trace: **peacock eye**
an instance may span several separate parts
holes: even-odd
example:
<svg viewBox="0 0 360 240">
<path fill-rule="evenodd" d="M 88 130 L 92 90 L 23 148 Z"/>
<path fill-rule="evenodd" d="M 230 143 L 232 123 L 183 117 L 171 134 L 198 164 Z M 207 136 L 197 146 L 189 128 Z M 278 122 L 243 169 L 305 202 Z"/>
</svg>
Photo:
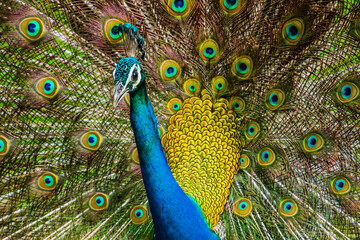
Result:
<svg viewBox="0 0 360 240">
<path fill-rule="evenodd" d="M 168 5 L 168 10 L 171 15 L 177 17 L 183 17 L 187 15 L 190 11 L 191 10 L 190 1 L 186 0 L 168 0 L 167 7 Z"/>
<path fill-rule="evenodd" d="M 234 203 L 233 208 L 233 210 L 235 214 L 242 217 L 246 217 L 251 213 L 252 209 L 252 204 L 250 200 L 245 198 L 242 198 L 240 199 Z"/>
<path fill-rule="evenodd" d="M 220 0 L 220 3 L 222 8 L 226 13 L 231 15 L 243 12 L 246 8 L 247 0 L 246 1 L 234 0 Z"/>
<path fill-rule="evenodd" d="M 42 79 L 41 79 L 36 83 L 35 88 L 37 93 L 44 97 L 48 99 L 54 98 L 57 94 L 59 90 L 59 86 L 58 81 L 54 78 L 50 77 L 46 77 Z"/>
<path fill-rule="evenodd" d="M 40 19 L 36 17 L 30 17 L 23 19 L 20 23 L 18 27 L 21 34 L 28 40 L 33 42 L 39 40 L 43 35 L 45 31 L 44 25 L 41 19 Z"/>
<path fill-rule="evenodd" d="M 163 127 L 159 125 L 158 128 L 159 137 L 162 138 L 165 133 L 166 133 L 164 128 Z"/>
<path fill-rule="evenodd" d="M 211 39 L 207 39 L 201 44 L 199 52 L 200 57 L 207 63 L 214 63 L 218 61 L 220 56 L 219 51 L 219 47 L 216 41 L 215 41 Z"/>
<path fill-rule="evenodd" d="M 220 94 L 225 93 L 228 87 L 228 83 L 225 77 L 221 76 L 218 76 L 213 78 L 211 83 L 212 89 L 214 93 Z"/>
<path fill-rule="evenodd" d="M 340 176 L 341 177 L 337 177 L 332 180 L 331 185 L 332 191 L 336 194 L 344 194 L 348 193 L 351 189 L 351 185 L 348 179 L 344 177 Z"/>
<path fill-rule="evenodd" d="M 260 132 L 260 127 L 258 123 L 254 122 L 251 122 L 246 125 L 245 134 L 246 138 L 250 140 L 255 138 L 258 137 L 258 136 Z"/>
<path fill-rule="evenodd" d="M 238 113 L 242 112 L 245 108 L 245 101 L 240 97 L 232 97 L 230 100 L 230 104 L 233 110 Z"/>
<path fill-rule="evenodd" d="M 240 168 L 244 169 L 248 167 L 250 163 L 250 159 L 246 154 L 242 154 L 240 157 Z"/>
<path fill-rule="evenodd" d="M 182 101 L 180 99 L 176 98 L 171 98 L 167 105 L 167 106 L 170 112 L 175 113 L 179 110 L 180 110 L 182 105 Z"/>
<path fill-rule="evenodd" d="M 196 79 L 191 78 L 191 79 L 186 80 L 183 85 L 183 87 L 186 93 L 191 96 L 196 96 L 200 94 L 201 88 L 201 82 Z"/>
<path fill-rule="evenodd" d="M 89 131 L 81 136 L 80 142 L 83 147 L 89 150 L 95 151 L 95 150 L 99 149 L 100 146 L 102 141 L 102 137 L 101 136 L 98 132 L 94 131 Z"/>
<path fill-rule="evenodd" d="M 7 154 L 9 150 L 9 142 L 7 138 L 3 136 L 0 136 L 0 156 L 3 156 Z"/>
<path fill-rule="evenodd" d="M 133 208 L 130 213 L 130 217 L 133 223 L 136 224 L 140 224 L 144 223 L 147 219 L 148 214 L 146 209 L 145 206 L 139 205 Z"/>
<path fill-rule="evenodd" d="M 240 79 L 244 80 L 250 78 L 251 75 L 253 70 L 253 62 L 251 57 L 249 56 L 244 56 L 237 57 L 232 64 L 232 69 L 231 69 L 234 76 L 236 76 Z"/>
<path fill-rule="evenodd" d="M 305 151 L 310 152 L 314 152 L 320 150 L 324 145 L 324 141 L 321 135 L 320 135 L 316 133 L 310 133 L 304 138 L 303 143 L 303 144 Z"/>
<path fill-rule="evenodd" d="M 302 19 L 298 18 L 288 20 L 283 26 L 282 31 L 282 36 L 283 38 L 286 42 L 286 44 L 293 45 L 295 45 L 301 40 L 304 33 L 305 27 L 305 25 Z"/>
<path fill-rule="evenodd" d="M 283 200 L 280 205 L 280 212 L 283 216 L 290 217 L 295 216 L 297 214 L 298 210 L 297 204 L 291 199 L 286 199 L 288 200 Z"/>
<path fill-rule="evenodd" d="M 57 185 L 58 181 L 58 177 L 56 174 L 49 172 L 47 172 L 43 174 L 38 178 L 38 186 L 43 190 L 45 190 L 50 191 L 55 189 Z"/>
<path fill-rule="evenodd" d="M 124 24 L 124 22 L 123 22 L 118 19 L 110 19 L 106 20 L 103 27 L 103 31 L 106 39 L 107 39 L 109 43 L 114 44 L 115 44 L 122 42 L 124 40 L 122 32 L 120 30 L 120 24 Z"/>
<path fill-rule="evenodd" d="M 232 10 L 236 8 L 239 4 L 238 0 L 224 0 L 222 1 L 224 8 L 225 6 L 225 9 L 229 11 L 230 10 Z"/>
<path fill-rule="evenodd" d="M 258 154 L 258 161 L 260 165 L 265 166 L 271 165 L 275 160 L 276 158 L 276 156 L 274 152 L 271 148 L 267 147 L 264 147 Z"/>
<path fill-rule="evenodd" d="M 131 157 L 132 155 L 132 160 L 137 163 L 139 164 L 139 157 L 137 148 L 133 148 L 135 149 L 132 151 Z"/>
<path fill-rule="evenodd" d="M 265 103 L 267 107 L 271 110 L 275 110 L 281 107 L 283 104 L 285 100 L 285 95 L 283 91 L 279 89 L 272 89 L 274 90 L 270 90 L 265 96 Z"/>
<path fill-rule="evenodd" d="M 160 67 L 160 73 L 161 77 L 164 82 L 172 82 L 176 80 L 181 74 L 181 70 L 180 66 L 176 61 L 172 60 L 166 60 L 164 61 L 163 61 Z"/>
<path fill-rule="evenodd" d="M 98 192 L 91 197 L 89 201 L 89 205 L 92 210 L 99 211 L 105 210 L 108 206 L 109 204 L 108 195 L 103 193 Z"/>
<path fill-rule="evenodd" d="M 205 49 L 204 47 L 203 54 L 206 58 L 213 58 L 215 56 L 216 52 L 216 50 L 212 47 L 206 47 Z"/>
<path fill-rule="evenodd" d="M 355 84 L 351 82 L 342 82 L 338 88 L 336 94 L 339 101 L 343 103 L 348 103 L 354 100 L 358 97 L 360 92 L 358 86 Z"/>
</svg>

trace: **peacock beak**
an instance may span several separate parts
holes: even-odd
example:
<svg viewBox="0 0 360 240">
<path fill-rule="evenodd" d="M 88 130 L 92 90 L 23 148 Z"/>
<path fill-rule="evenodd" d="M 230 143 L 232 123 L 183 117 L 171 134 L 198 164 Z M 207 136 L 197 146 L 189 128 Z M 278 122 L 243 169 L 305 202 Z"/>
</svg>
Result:
<svg viewBox="0 0 360 240">
<path fill-rule="evenodd" d="M 127 83 L 124 87 L 122 84 L 119 84 L 115 86 L 114 93 L 113 92 L 114 96 L 113 103 L 114 107 L 117 107 L 119 103 L 122 99 L 128 92 L 131 89 L 127 88 Z"/>
</svg>

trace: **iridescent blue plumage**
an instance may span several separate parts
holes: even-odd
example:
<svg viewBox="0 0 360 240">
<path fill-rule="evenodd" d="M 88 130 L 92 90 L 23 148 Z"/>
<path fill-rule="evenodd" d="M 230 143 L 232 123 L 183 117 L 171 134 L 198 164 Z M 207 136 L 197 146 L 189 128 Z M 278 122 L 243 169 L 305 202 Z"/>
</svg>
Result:
<svg viewBox="0 0 360 240">
<path fill-rule="evenodd" d="M 137 147 L 140 161 L 142 175 L 150 207 L 155 228 L 155 235 L 157 240 L 162 239 L 184 240 L 187 239 L 205 239 L 203 240 L 219 239 L 217 235 L 211 231 L 201 210 L 195 201 L 185 194 L 176 181 L 168 165 L 164 150 L 158 132 L 158 122 L 154 113 L 153 108 L 147 95 L 145 80 L 145 74 L 142 72 L 140 63 L 134 58 L 127 57 L 120 60 L 114 73 L 115 81 L 115 92 L 120 92 L 123 94 L 115 94 L 115 102 L 118 102 L 125 93 L 130 92 L 130 118 L 135 137 Z"/>
</svg>

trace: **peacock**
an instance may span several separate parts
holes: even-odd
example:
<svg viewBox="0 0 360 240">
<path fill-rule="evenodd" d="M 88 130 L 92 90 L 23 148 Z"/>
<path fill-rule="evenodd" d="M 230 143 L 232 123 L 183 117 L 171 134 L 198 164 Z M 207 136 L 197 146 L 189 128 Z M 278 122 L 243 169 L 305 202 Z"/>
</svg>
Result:
<svg viewBox="0 0 360 240">
<path fill-rule="evenodd" d="M 269 239 L 360 239 L 360 1 L 355 0 L 65 0 L 2 0 L 0 4 L 0 108 L 0 239 L 145 239 L 154 240 Z"/>
</svg>

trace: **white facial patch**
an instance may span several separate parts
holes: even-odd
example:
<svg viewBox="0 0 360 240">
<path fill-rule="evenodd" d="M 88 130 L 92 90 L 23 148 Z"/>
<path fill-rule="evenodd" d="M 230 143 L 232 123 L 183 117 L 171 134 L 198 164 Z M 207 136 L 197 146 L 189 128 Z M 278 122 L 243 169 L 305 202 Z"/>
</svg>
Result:
<svg viewBox="0 0 360 240">
<path fill-rule="evenodd" d="M 116 67 L 113 72 L 113 75 L 114 81 L 115 79 Z"/>
<path fill-rule="evenodd" d="M 125 86 L 127 86 L 132 80 L 133 82 L 132 90 L 133 89 L 134 89 L 139 85 L 141 80 L 141 75 L 140 66 L 139 64 L 135 64 L 131 67 Z M 136 70 L 137 72 L 137 80 L 133 79 L 133 74 Z"/>
</svg>

